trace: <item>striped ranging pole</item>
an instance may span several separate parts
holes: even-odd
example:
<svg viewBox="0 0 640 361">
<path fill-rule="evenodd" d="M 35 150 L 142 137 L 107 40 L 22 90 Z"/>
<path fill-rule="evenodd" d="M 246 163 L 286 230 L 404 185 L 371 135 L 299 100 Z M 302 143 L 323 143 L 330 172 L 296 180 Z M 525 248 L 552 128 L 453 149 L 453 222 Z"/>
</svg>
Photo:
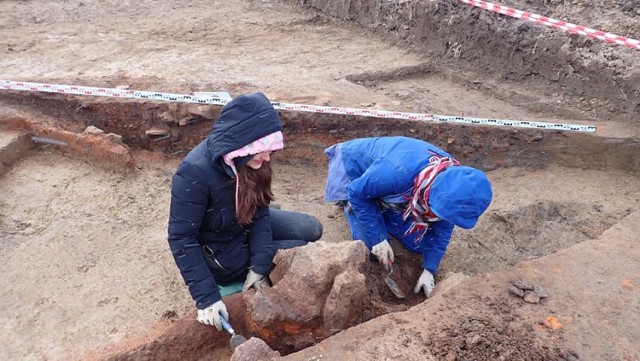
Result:
<svg viewBox="0 0 640 361">
<path fill-rule="evenodd" d="M 506 6 L 478 0 L 459 0 L 460 2 L 494 12 L 542 25 L 581 35 L 587 37 L 621 45 L 636 49 L 640 49 L 640 41 L 601 31 L 581 26 L 571 23 L 555 19 L 540 15 L 511 8 Z"/>
<path fill-rule="evenodd" d="M 582 132 L 595 132 L 597 127 L 590 125 L 580 125 L 488 118 L 482 118 L 393 111 L 372 109 L 336 107 L 276 102 L 271 102 L 275 109 L 291 111 L 358 116 L 442 123 L 528 128 L 567 131 Z M 88 96 L 98 96 L 120 98 L 132 98 L 146 100 L 151 100 L 219 105 L 223 106 L 231 100 L 231 98 L 224 98 L 207 95 L 207 93 L 190 95 L 132 90 L 52 84 L 0 80 L 0 90 L 14 90 L 36 92 L 44 92 Z"/>
</svg>

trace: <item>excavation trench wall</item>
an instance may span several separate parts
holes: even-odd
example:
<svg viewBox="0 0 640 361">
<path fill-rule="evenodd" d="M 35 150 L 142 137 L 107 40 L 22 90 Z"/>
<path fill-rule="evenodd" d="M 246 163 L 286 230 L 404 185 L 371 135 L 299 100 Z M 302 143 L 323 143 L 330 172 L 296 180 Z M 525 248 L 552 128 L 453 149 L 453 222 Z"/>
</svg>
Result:
<svg viewBox="0 0 640 361">
<path fill-rule="evenodd" d="M 428 55 L 430 63 L 439 65 L 443 70 L 452 67 L 458 71 L 466 68 L 478 76 L 489 75 L 498 77 L 504 81 L 524 82 L 531 81 L 556 84 L 559 93 L 567 92 L 583 102 L 585 97 L 601 100 L 592 109 L 601 118 L 615 117 L 637 120 L 640 113 L 640 58 L 637 50 L 576 35 L 527 22 L 470 6 L 455 0 L 418 1 L 412 0 L 282 0 L 286 3 L 317 10 L 324 16 L 355 22 L 365 29 L 409 46 L 417 52 Z M 621 36 L 637 37 L 638 22 L 633 1 L 621 1 L 596 4 L 557 0 L 543 1 L 506 0 L 499 3 L 519 9 L 575 23 L 588 27 L 597 27 L 592 23 L 598 20 L 579 17 L 584 8 L 598 7 L 598 11 L 616 14 L 617 22 L 601 24 L 605 31 L 616 32 Z"/>
<path fill-rule="evenodd" d="M 401 135 L 424 139 L 455 155 L 463 163 L 489 171 L 503 167 L 519 166 L 533 168 L 542 168 L 553 164 L 562 166 L 598 170 L 612 170 L 636 173 L 640 170 L 640 140 L 602 137 L 589 133 L 490 126 L 473 126 L 337 115 L 294 112 L 280 112 L 286 135 L 286 146 L 282 162 L 322 164 L 326 161 L 322 150 L 331 144 L 359 137 Z M 127 154 L 126 148 L 146 150 L 180 158 L 206 137 L 220 108 L 206 106 L 208 112 L 203 112 L 202 106 L 153 102 L 103 100 L 93 98 L 40 94 L 28 95 L 5 92 L 0 95 L 0 101 L 10 102 L 16 111 L 0 110 L 0 125 L 26 130 L 34 134 L 68 141 L 73 149 L 90 157 L 102 156 L 105 162 L 122 162 L 131 165 L 133 161 Z M 73 135 L 84 131 L 90 125 L 112 135 L 95 137 L 90 135 L 79 139 Z M 110 151 L 100 155 L 90 150 L 97 142 Z M 42 114 L 38 118 L 32 114 Z"/>
</svg>

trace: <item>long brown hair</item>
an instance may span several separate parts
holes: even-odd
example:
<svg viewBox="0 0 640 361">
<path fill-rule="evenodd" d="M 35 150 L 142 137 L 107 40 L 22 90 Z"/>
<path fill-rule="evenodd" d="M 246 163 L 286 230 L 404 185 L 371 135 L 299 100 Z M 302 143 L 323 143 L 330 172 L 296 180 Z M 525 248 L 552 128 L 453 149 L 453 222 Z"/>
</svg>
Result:
<svg viewBox="0 0 640 361">
<path fill-rule="evenodd" d="M 238 224 L 246 225 L 252 222 L 258 207 L 263 207 L 268 205 L 275 199 L 271 189 L 272 177 L 272 169 L 269 161 L 264 161 L 259 169 L 253 169 L 246 165 L 241 168 L 238 173 L 238 203 L 236 206 L 236 216 Z"/>
</svg>

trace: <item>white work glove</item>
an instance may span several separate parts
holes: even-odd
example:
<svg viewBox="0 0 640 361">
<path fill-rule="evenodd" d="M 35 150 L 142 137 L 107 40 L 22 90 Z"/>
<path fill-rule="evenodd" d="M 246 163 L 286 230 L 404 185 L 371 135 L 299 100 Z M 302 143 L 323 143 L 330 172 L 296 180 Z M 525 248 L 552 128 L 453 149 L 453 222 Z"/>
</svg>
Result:
<svg viewBox="0 0 640 361">
<path fill-rule="evenodd" d="M 264 286 L 264 276 L 259 274 L 255 272 L 251 269 L 248 274 L 244 283 L 242 290 L 242 292 L 246 291 L 252 287 L 254 287 L 256 290 Z"/>
<path fill-rule="evenodd" d="M 429 298 L 435 286 L 433 276 L 428 270 L 424 269 L 416 284 L 414 291 L 416 294 L 423 290 L 426 297 Z"/>
<path fill-rule="evenodd" d="M 376 245 L 372 249 L 372 254 L 376 256 L 378 260 L 387 272 L 391 269 L 390 268 L 394 261 L 394 253 L 389 243 L 385 238 L 385 240 Z"/>
<path fill-rule="evenodd" d="M 222 331 L 221 316 L 228 320 L 228 312 L 225 304 L 220 300 L 211 305 L 204 309 L 197 309 L 197 321 L 203 324 L 208 325 L 212 325 L 216 327 L 218 331 Z"/>
</svg>

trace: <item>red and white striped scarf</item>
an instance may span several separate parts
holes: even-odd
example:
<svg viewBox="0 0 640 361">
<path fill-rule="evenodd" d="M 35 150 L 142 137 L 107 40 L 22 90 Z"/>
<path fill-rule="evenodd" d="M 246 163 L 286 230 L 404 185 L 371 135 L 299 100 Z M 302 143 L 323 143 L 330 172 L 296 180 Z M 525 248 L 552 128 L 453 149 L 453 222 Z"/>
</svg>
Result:
<svg viewBox="0 0 640 361">
<path fill-rule="evenodd" d="M 421 232 L 415 239 L 416 244 L 420 242 L 428 230 L 429 224 L 441 220 L 430 209 L 428 201 L 431 187 L 436 176 L 449 166 L 455 166 L 460 165 L 458 161 L 452 158 L 433 155 L 429 160 L 429 164 L 424 168 L 414 180 L 414 184 L 413 191 L 402 219 L 406 222 L 410 216 L 414 219 L 411 226 L 405 233 L 404 236 L 408 236 L 416 232 Z"/>
</svg>

